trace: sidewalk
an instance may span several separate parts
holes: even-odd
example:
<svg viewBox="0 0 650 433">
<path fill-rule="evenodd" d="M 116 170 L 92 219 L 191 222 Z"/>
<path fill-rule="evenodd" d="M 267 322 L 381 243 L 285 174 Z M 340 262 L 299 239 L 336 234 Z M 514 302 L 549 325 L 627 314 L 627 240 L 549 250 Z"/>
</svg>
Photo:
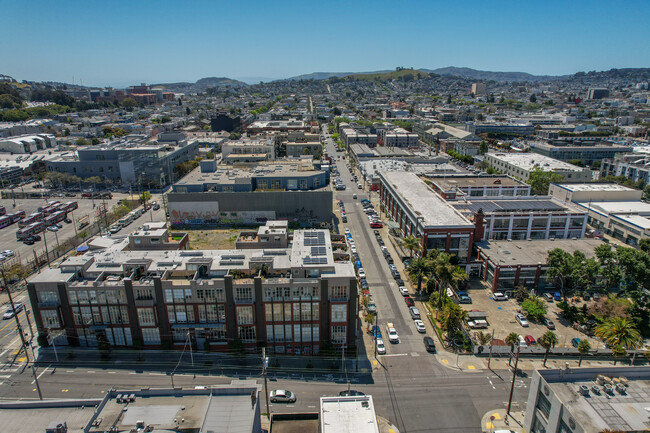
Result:
<svg viewBox="0 0 650 433">
<path fill-rule="evenodd" d="M 482 431 L 486 433 L 491 433 L 499 431 L 503 431 L 519 433 L 523 433 L 524 431 L 523 427 L 524 413 L 520 411 L 515 411 L 511 410 L 510 415 L 506 418 L 506 409 L 496 409 L 487 412 L 482 418 L 481 425 Z"/>
</svg>

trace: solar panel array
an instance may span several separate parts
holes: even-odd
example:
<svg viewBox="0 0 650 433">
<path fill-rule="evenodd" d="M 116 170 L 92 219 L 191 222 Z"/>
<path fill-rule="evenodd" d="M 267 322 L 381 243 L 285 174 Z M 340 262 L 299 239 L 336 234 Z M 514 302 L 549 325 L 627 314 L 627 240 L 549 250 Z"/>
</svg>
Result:
<svg viewBox="0 0 650 433">
<path fill-rule="evenodd" d="M 322 264 L 326 264 L 329 262 L 328 261 L 327 257 L 312 257 L 306 256 L 308 257 L 303 258 L 303 264 L 306 265 Z"/>
<path fill-rule="evenodd" d="M 312 246 L 311 249 L 311 255 L 314 256 L 321 256 L 326 255 L 326 247 L 322 246 Z"/>
<path fill-rule="evenodd" d="M 305 232 L 304 237 L 304 242 L 305 246 L 322 246 L 326 245 L 325 242 L 325 236 L 324 232 Z"/>
<path fill-rule="evenodd" d="M 549 200 L 472 200 L 469 202 L 451 202 L 452 206 L 462 212 L 476 212 L 480 209 L 487 213 L 531 212 L 553 212 L 562 211 L 566 209 L 562 206 Z"/>
</svg>

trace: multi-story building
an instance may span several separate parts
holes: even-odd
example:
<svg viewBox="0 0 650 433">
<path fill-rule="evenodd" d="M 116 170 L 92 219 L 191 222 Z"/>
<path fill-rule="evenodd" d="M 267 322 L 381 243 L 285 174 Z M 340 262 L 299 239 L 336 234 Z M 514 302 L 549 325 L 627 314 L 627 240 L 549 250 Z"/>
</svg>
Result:
<svg viewBox="0 0 650 433">
<path fill-rule="evenodd" d="M 531 186 L 519 181 L 509 176 L 497 175 L 481 176 L 462 174 L 446 174 L 428 177 L 431 187 L 443 197 L 448 200 L 453 200 L 466 197 L 473 198 L 515 197 L 530 196 Z"/>
<path fill-rule="evenodd" d="M 386 147 L 418 147 L 418 135 L 410 132 L 402 128 L 394 128 L 392 129 L 382 129 L 378 131 L 379 142 Z"/>
<path fill-rule="evenodd" d="M 328 188 L 329 172 L 315 168 L 312 157 L 301 159 L 260 163 L 247 167 L 235 167 L 224 164 L 217 165 L 215 160 L 201 161 L 201 168 L 187 175 L 173 186 L 173 190 L 168 195 L 168 207 L 171 221 L 173 225 L 232 223 L 252 224 L 274 219 L 285 218 L 302 222 L 330 222 L 332 217 L 332 191 Z"/>
<path fill-rule="evenodd" d="M 593 175 L 589 169 L 580 167 L 539 154 L 529 153 L 489 153 L 485 155 L 485 161 L 492 167 L 506 174 L 517 178 L 526 181 L 534 170 L 539 169 L 556 173 L 562 176 L 565 182 L 587 182 L 592 180 Z"/>
<path fill-rule="evenodd" d="M 457 210 L 430 188 L 413 172 L 393 172 L 379 173 L 380 184 L 380 198 L 386 213 L 399 225 L 399 229 L 403 236 L 413 236 L 422 240 L 422 246 L 424 250 L 437 249 L 455 254 L 463 264 L 470 261 L 475 226 Z"/>
<path fill-rule="evenodd" d="M 98 176 L 104 179 L 108 179 L 116 185 L 142 185 L 153 188 L 172 183 L 175 179 L 174 170 L 178 164 L 195 159 L 198 153 L 198 146 L 196 141 L 181 141 L 178 145 L 162 144 L 155 142 L 149 142 L 146 137 L 130 137 L 104 145 L 88 146 L 80 147 L 75 151 L 62 153 L 57 158 L 49 159 L 46 163 L 47 171 L 66 173 L 83 178 Z"/>
<path fill-rule="evenodd" d="M 601 99 L 609 97 L 610 92 L 609 89 L 603 88 L 590 88 L 588 91 L 587 95 L 587 99 L 592 100 Z"/>
<path fill-rule="evenodd" d="M 474 241 L 485 240 L 571 239 L 584 237 L 587 224 L 587 212 L 569 203 L 563 203 L 547 197 L 487 198 L 468 198 L 449 202 L 452 206 L 477 225 Z"/>
<path fill-rule="evenodd" d="M 556 248 L 571 252 L 578 250 L 583 252 L 587 258 L 595 257 L 594 249 L 603 242 L 596 239 L 549 239 L 547 240 L 517 240 L 483 241 L 476 244 L 478 255 L 477 261 L 481 263 L 481 278 L 488 283 L 493 291 L 513 288 L 520 285 L 537 290 L 542 290 L 555 287 L 555 280 L 547 275 L 548 268 L 546 261 L 549 251 Z"/>
<path fill-rule="evenodd" d="M 378 142 L 378 137 L 376 133 L 372 133 L 365 129 L 354 128 L 346 123 L 341 123 L 339 126 L 339 132 L 342 141 L 348 149 L 353 144 L 359 144 L 366 145 L 370 147 L 375 147 Z"/>
<path fill-rule="evenodd" d="M 312 155 L 316 157 L 322 155 L 322 151 L 323 147 L 320 142 L 303 142 L 289 141 L 284 144 L 286 148 L 286 152 L 287 156 L 292 157 L 298 157 L 304 155 Z"/>
<path fill-rule="evenodd" d="M 641 182 L 644 187 L 647 186 L 650 180 L 650 155 L 639 153 L 629 153 L 631 154 L 618 155 L 614 158 L 606 158 L 601 161 L 601 175 L 604 177 L 609 175 L 616 176 L 623 176 L 635 182 Z"/>
<path fill-rule="evenodd" d="M 534 142 L 529 145 L 532 152 L 562 161 L 580 160 L 587 165 L 592 165 L 595 161 L 599 161 L 605 158 L 613 158 L 618 154 L 631 152 L 634 147 L 604 142 L 588 141 L 578 142 L 574 141 L 573 143 L 559 141 L 548 142 Z"/>
<path fill-rule="evenodd" d="M 28 283 L 28 292 L 41 345 L 48 335 L 56 338 L 56 345 L 98 347 L 106 344 L 119 347 L 169 348 L 182 349 L 189 342 L 196 348 L 225 352 L 230 347 L 242 347 L 251 353 L 265 346 L 270 353 L 316 354 L 326 346 L 354 348 L 358 337 L 358 294 L 354 266 L 348 261 L 335 261 L 328 230 L 295 230 L 290 247 L 234 250 L 147 251 L 126 249 L 127 240 L 118 240 L 104 251 L 70 257 L 55 268 L 45 270 Z"/>
<path fill-rule="evenodd" d="M 535 370 L 530 385 L 524 420 L 524 431 L 535 433 L 553 432 L 564 433 L 618 432 L 640 432 L 648 430 L 648 420 L 647 409 L 650 405 L 650 399 L 647 391 L 650 386 L 650 368 L 646 366 L 625 367 L 544 369 Z"/>
<path fill-rule="evenodd" d="M 227 141 L 222 144 L 222 157 L 223 161 L 228 163 L 245 162 L 254 162 L 271 160 L 275 160 L 275 145 L 272 139 L 242 139 L 240 140 L 231 140 Z"/>
<path fill-rule="evenodd" d="M 531 136 L 535 134 L 535 130 L 534 125 L 527 123 L 523 124 L 501 123 L 482 123 L 468 122 L 465 127 L 467 131 L 477 135 L 483 133 L 502 135 L 525 136 Z"/>
<path fill-rule="evenodd" d="M 283 132 L 298 131 L 311 132 L 311 125 L 306 122 L 298 120 L 273 120 L 271 121 L 256 121 L 250 124 L 246 129 L 246 131 L 249 135 L 270 132 Z"/>
<path fill-rule="evenodd" d="M 484 83 L 473 83 L 472 82 L 471 91 L 474 95 L 479 96 L 486 95 L 486 84 Z"/>
</svg>

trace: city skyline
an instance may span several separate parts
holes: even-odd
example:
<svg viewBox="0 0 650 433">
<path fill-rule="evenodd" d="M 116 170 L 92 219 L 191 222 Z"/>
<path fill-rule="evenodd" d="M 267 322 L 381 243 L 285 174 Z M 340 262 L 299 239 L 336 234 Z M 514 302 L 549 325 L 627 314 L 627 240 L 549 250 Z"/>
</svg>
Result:
<svg viewBox="0 0 650 433">
<path fill-rule="evenodd" d="M 392 69 L 397 66 L 431 69 L 454 66 L 490 71 L 525 72 L 537 75 L 567 75 L 582 71 L 649 66 L 643 63 L 650 55 L 644 24 L 650 17 L 650 8 L 646 2 L 586 2 L 530 4 L 508 3 L 495 7 L 476 2 L 461 5 L 408 2 L 396 9 L 389 2 L 376 2 L 372 8 L 357 4 L 329 3 L 327 8 L 297 2 L 229 4 L 197 2 L 190 8 L 179 8 L 172 2 L 149 2 L 133 4 L 119 1 L 104 10 L 79 2 L 50 3 L 38 1 L 28 7 L 29 16 L 25 16 L 25 5 L 18 2 L 5 2 L 3 8 L 10 19 L 0 31 L 0 40 L 12 42 L 3 45 L 4 63 L 1 72 L 20 80 L 73 82 L 93 86 L 123 86 L 140 82 L 157 83 L 184 81 L 192 82 L 204 77 L 217 76 L 249 81 L 280 79 L 316 72 L 361 72 Z"/>
</svg>

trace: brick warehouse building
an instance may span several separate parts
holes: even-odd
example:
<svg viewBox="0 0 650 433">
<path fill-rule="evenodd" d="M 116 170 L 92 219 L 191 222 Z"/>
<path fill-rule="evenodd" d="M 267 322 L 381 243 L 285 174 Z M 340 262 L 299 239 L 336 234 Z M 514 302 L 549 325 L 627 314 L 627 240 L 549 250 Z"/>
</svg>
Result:
<svg viewBox="0 0 650 433">
<path fill-rule="evenodd" d="M 328 230 L 297 230 L 287 248 L 256 248 L 237 250 L 180 250 L 174 251 L 128 250 L 129 239 L 114 239 L 112 245 L 93 253 L 67 258 L 58 268 L 45 270 L 27 285 L 40 343 L 49 333 L 57 345 L 94 346 L 103 343 L 118 347 L 141 346 L 148 349 L 165 348 L 182 349 L 189 337 L 195 348 L 226 352 L 229 343 L 240 341 L 248 352 L 263 346 L 271 353 L 316 354 L 323 345 L 331 342 L 336 347 L 354 347 L 358 334 L 358 291 L 353 265 L 346 261 L 335 261 Z"/>
<path fill-rule="evenodd" d="M 459 259 L 461 263 L 469 263 L 471 259 L 472 248 L 474 240 L 475 225 L 471 222 L 432 189 L 413 172 L 385 172 L 379 174 L 380 182 L 380 199 L 386 213 L 397 223 L 403 236 L 412 236 L 422 239 L 422 246 L 425 251 L 429 249 L 437 249 L 455 254 Z M 478 224 L 482 231 L 482 219 Z"/>
</svg>

